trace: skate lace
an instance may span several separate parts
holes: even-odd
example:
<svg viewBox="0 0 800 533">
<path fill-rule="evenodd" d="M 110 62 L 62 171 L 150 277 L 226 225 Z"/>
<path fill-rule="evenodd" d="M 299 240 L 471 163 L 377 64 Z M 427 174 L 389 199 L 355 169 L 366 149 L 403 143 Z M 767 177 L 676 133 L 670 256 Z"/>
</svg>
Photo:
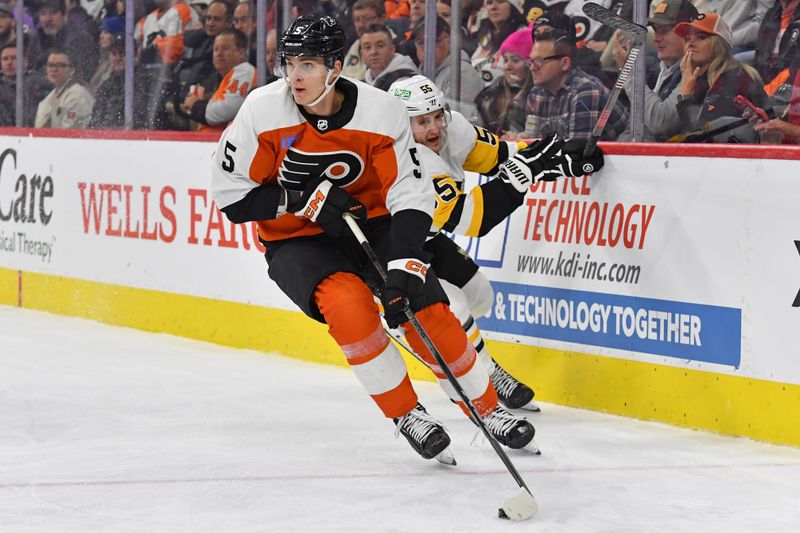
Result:
<svg viewBox="0 0 800 533">
<path fill-rule="evenodd" d="M 494 368 L 491 374 L 492 381 L 497 391 L 501 396 L 506 397 L 510 396 L 517 387 L 518 381 L 495 363 L 492 364 Z"/>
<path fill-rule="evenodd" d="M 426 412 L 418 408 L 416 408 L 399 419 L 395 429 L 395 437 L 398 438 L 402 429 L 418 442 L 423 442 L 428 435 L 437 428 L 442 427 L 439 422 Z"/>
<path fill-rule="evenodd" d="M 487 428 L 495 435 L 502 435 L 504 436 L 520 422 L 520 417 L 517 416 L 505 410 L 498 406 L 496 409 L 483 418 L 483 421 Z"/>
</svg>

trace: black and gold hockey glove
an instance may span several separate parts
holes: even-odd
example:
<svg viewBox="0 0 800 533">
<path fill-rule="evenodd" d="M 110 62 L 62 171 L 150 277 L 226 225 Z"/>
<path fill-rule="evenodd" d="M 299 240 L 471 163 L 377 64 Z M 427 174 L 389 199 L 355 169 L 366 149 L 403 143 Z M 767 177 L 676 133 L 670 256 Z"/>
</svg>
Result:
<svg viewBox="0 0 800 533">
<path fill-rule="evenodd" d="M 552 160 L 561 149 L 564 142 L 554 133 L 529 145 L 501 164 L 499 172 L 501 180 L 510 185 L 520 193 L 525 194 L 529 189 L 531 185 L 540 180 L 548 180 L 547 176 L 552 174 L 554 179 L 561 176 L 561 171 L 547 164 Z"/>
<path fill-rule="evenodd" d="M 566 141 L 556 155 L 550 159 L 542 162 L 546 170 L 544 175 L 540 179 L 547 181 L 553 181 L 562 175 L 568 177 L 578 177 L 598 171 L 604 166 L 604 155 L 601 148 L 595 145 L 593 153 L 586 158 L 583 154 L 587 140 L 573 139 Z"/>
</svg>

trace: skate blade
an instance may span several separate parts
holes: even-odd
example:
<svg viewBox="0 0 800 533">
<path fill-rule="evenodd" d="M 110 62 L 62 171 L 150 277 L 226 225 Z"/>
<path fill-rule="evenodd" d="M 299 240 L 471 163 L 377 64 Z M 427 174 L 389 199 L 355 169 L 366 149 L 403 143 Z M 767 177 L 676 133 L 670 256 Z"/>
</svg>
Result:
<svg viewBox="0 0 800 533">
<path fill-rule="evenodd" d="M 534 402 L 536 401 L 531 400 L 531 401 L 519 408 L 521 409 L 534 412 L 541 412 L 541 408 Z"/>
<path fill-rule="evenodd" d="M 519 494 L 504 501 L 498 512 L 498 516 L 503 519 L 508 519 L 514 521 L 519 521 L 526 520 L 534 516 L 538 510 L 538 504 L 532 495 L 526 489 L 521 488 Z"/>
<path fill-rule="evenodd" d="M 456 460 L 452 452 L 448 446 L 444 450 L 434 457 L 437 461 L 445 465 L 450 466 L 457 466 Z"/>
<path fill-rule="evenodd" d="M 541 455 L 541 451 L 533 438 L 527 445 L 522 448 L 522 449 L 532 453 L 536 455 Z"/>
</svg>

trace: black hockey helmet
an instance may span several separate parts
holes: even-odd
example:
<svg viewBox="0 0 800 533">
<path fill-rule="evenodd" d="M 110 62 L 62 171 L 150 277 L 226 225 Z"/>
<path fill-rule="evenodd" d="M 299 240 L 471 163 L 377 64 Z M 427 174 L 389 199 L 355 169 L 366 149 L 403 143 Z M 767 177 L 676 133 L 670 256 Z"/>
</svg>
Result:
<svg viewBox="0 0 800 533">
<path fill-rule="evenodd" d="M 278 55 L 281 67 L 286 65 L 286 57 L 320 57 L 324 59 L 327 68 L 333 68 L 334 63 L 337 59 L 343 62 L 345 50 L 345 37 L 342 27 L 334 18 L 327 16 L 320 17 L 311 15 L 296 18 L 286 30 L 281 38 Z"/>
</svg>

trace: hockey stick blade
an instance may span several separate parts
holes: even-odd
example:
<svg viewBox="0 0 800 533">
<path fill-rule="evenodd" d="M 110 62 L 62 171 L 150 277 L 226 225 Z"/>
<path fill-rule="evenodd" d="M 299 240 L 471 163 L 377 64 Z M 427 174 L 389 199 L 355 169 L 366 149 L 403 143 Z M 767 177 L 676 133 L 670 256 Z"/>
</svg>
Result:
<svg viewBox="0 0 800 533">
<path fill-rule="evenodd" d="M 583 11 L 587 16 L 604 25 L 630 33 L 639 44 L 643 43 L 647 30 L 645 27 L 635 23 L 594 2 L 587 2 L 583 7 Z"/>
<path fill-rule="evenodd" d="M 625 62 L 619 73 L 615 84 L 607 100 L 600 113 L 598 120 L 584 149 L 584 156 L 589 157 L 594 151 L 595 147 L 603 132 L 611 116 L 612 111 L 623 88 L 632 72 L 637 58 L 643 45 L 647 31 L 645 27 L 634 23 L 595 3 L 589 2 L 583 5 L 583 12 L 591 18 L 607 26 L 627 32 L 633 35 L 633 43 L 627 54 Z"/>
<path fill-rule="evenodd" d="M 506 500 L 498 511 L 498 516 L 503 519 L 508 519 L 514 521 L 519 521 L 526 520 L 534 516 L 538 511 L 538 504 L 532 494 L 522 487 L 519 494 Z"/>
</svg>

